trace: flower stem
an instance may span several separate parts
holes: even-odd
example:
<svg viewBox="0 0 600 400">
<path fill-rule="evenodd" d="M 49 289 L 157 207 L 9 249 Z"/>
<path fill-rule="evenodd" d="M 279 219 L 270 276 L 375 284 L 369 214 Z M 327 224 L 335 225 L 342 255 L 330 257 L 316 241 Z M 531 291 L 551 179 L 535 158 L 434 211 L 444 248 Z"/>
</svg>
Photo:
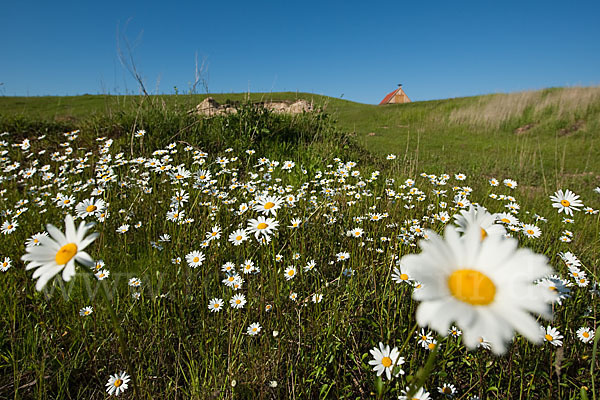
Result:
<svg viewBox="0 0 600 400">
<path fill-rule="evenodd" d="M 435 348 L 431 352 L 426 362 L 424 367 L 418 371 L 416 376 L 417 378 L 416 383 L 412 384 L 410 389 L 406 397 L 409 399 L 413 398 L 413 397 L 420 388 L 422 388 L 426 380 L 432 372 L 435 362 L 442 337 L 438 334 L 437 342 Z"/>
<path fill-rule="evenodd" d="M 126 362 L 128 370 L 132 379 L 134 394 L 134 398 L 140 398 L 140 394 L 137 382 L 137 377 L 132 365 L 129 355 L 123 331 L 121 328 L 120 323 L 109 299 L 106 285 L 99 283 L 102 285 L 100 292 L 107 308 L 113 325 L 113 327 L 117 334 L 119 340 L 120 350 Z M 82 268 L 88 273 L 95 277 L 92 271 L 88 268 Z"/>
</svg>

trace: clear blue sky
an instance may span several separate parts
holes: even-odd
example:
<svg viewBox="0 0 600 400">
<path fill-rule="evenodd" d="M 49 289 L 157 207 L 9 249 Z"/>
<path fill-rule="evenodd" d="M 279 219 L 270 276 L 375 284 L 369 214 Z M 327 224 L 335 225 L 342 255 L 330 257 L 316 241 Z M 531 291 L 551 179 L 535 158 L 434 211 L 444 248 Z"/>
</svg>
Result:
<svg viewBox="0 0 600 400">
<path fill-rule="evenodd" d="M 187 2 L 165 1 L 24 1 L 5 1 L 0 17 L 0 95 L 73 95 L 87 93 L 138 93 L 138 87 L 119 62 L 117 54 L 117 28 L 134 46 L 133 57 L 150 93 L 173 93 L 175 86 L 184 93 L 194 79 L 194 55 L 206 61 L 209 92 L 244 92 L 297 91 L 317 93 L 367 103 L 377 103 L 400 82 L 412 100 L 425 100 L 549 87 L 600 84 L 600 1 L 449 1 L 427 2 L 405 1 L 374 2 L 360 1 L 201 1 Z"/>
</svg>

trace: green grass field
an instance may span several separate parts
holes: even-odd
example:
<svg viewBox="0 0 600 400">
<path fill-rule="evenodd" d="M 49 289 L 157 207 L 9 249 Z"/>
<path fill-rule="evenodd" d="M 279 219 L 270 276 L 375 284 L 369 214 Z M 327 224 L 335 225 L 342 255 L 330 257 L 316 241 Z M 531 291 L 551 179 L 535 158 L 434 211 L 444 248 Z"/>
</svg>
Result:
<svg viewBox="0 0 600 400">
<path fill-rule="evenodd" d="M 597 399 L 599 390 L 597 344 L 600 247 L 600 88 L 554 88 L 541 91 L 493 95 L 384 106 L 368 105 L 303 93 L 251 94 L 250 101 L 308 99 L 324 112 L 282 116 L 249 105 L 245 94 L 212 95 L 220 102 L 239 101 L 238 114 L 205 119 L 189 113 L 206 95 L 0 98 L 0 271 L 0 399 L 103 399 L 126 387 L 118 397 L 158 399 L 402 398 L 465 399 Z M 68 229 L 66 239 L 47 223 L 64 232 L 67 215 L 92 223 L 86 235 L 98 234 L 89 244 Z M 574 214 L 558 213 L 550 197 L 558 190 L 572 189 L 581 198 L 565 197 Z M 484 206 L 476 220 L 454 217 L 468 214 L 469 203 Z M 456 223 L 466 225 L 462 239 L 453 238 Z M 432 307 L 431 300 L 441 292 L 445 308 Z M 123 382 L 110 377 L 125 371 L 131 380 Z M 47 230 L 57 243 L 36 235 Z M 77 260 L 76 273 L 70 274 L 70 260 Z M 551 319 L 538 316 L 550 309 Z"/>
</svg>

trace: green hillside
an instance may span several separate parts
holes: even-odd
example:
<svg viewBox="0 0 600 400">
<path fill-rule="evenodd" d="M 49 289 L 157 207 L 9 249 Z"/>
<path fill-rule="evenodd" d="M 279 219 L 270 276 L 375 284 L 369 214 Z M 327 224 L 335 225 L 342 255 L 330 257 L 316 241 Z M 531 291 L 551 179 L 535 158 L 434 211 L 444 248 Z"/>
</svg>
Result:
<svg viewBox="0 0 600 400">
<path fill-rule="evenodd" d="M 337 127 L 351 135 L 359 145 L 375 155 L 397 154 L 403 161 L 404 174 L 412 174 L 424 171 L 438 173 L 448 170 L 479 174 L 518 177 L 523 184 L 544 187 L 545 193 L 565 184 L 572 184 L 582 188 L 599 183 L 600 167 L 600 87 L 582 88 L 556 88 L 507 94 L 499 94 L 381 106 L 370 105 L 306 93 L 250 93 L 249 98 L 252 102 L 260 101 L 305 99 L 322 108 L 337 121 Z M 91 116 L 110 115 L 137 110 L 144 103 L 182 112 L 189 111 L 207 95 L 171 95 L 153 96 L 146 99 L 135 96 L 83 95 L 66 97 L 0 97 L 0 115 L 50 121 L 76 126 Z M 245 101 L 248 97 L 246 93 L 231 94 L 210 94 L 220 103 Z"/>
</svg>

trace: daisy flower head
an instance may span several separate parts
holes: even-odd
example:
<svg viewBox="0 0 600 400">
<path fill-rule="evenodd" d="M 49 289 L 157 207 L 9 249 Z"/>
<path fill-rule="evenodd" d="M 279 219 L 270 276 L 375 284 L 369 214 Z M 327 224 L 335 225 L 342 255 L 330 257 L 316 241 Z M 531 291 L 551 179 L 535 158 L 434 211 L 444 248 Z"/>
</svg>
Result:
<svg viewBox="0 0 600 400">
<path fill-rule="evenodd" d="M 538 238 L 541 234 L 541 230 L 537 226 L 530 224 L 527 224 L 523 225 L 522 230 L 523 234 L 529 238 Z"/>
<path fill-rule="evenodd" d="M 122 372 L 118 374 L 111 375 L 107 384 L 106 385 L 108 394 L 117 396 L 128 388 L 128 383 L 130 380 L 129 374 L 128 376 L 126 372 Z"/>
<path fill-rule="evenodd" d="M 95 275 L 98 280 L 103 280 L 107 278 L 110 274 L 109 270 L 103 269 L 96 272 Z"/>
<path fill-rule="evenodd" d="M 57 274 L 62 271 L 62 276 L 63 280 L 68 281 L 75 275 L 75 261 L 89 267 L 93 266 L 94 262 L 88 253 L 82 251 L 99 236 L 98 232 L 84 237 L 91 225 L 82 221 L 76 230 L 71 214 L 65 217 L 65 233 L 61 232 L 58 228 L 50 224 L 47 225 L 47 230 L 50 236 L 40 238 L 40 245 L 26 248 L 27 253 L 20 258 L 27 263 L 26 270 L 37 268 L 31 277 L 34 279 L 39 278 L 36 284 L 36 290 L 41 291 L 47 282 Z"/>
<path fill-rule="evenodd" d="M 541 328 L 543 335 L 544 341 L 548 342 L 553 345 L 553 346 L 558 347 L 562 346 L 562 341 L 563 337 L 557 329 L 552 327 L 549 325 L 545 328 L 547 329 Z"/>
<path fill-rule="evenodd" d="M 247 329 L 247 334 L 251 336 L 255 336 L 256 335 L 260 332 L 262 328 L 258 322 L 254 322 L 256 323 L 252 323 Z"/>
<path fill-rule="evenodd" d="M 49 236 L 47 232 L 40 232 L 38 233 L 37 233 L 28 239 L 27 238 L 26 245 L 27 247 L 36 246 L 40 244 L 40 238 L 44 236 L 45 237 Z"/>
<path fill-rule="evenodd" d="M 242 294 L 235 294 L 230 300 L 230 305 L 232 308 L 239 309 L 243 308 L 247 301 L 244 295 Z"/>
<path fill-rule="evenodd" d="M 592 341 L 594 337 L 595 332 L 591 329 L 587 327 L 581 327 L 576 331 L 577 336 L 581 342 L 586 343 L 588 343 Z"/>
<path fill-rule="evenodd" d="M 209 301 L 208 309 L 209 307 L 210 312 L 220 312 L 223 307 L 223 300 L 218 298 L 214 298 Z"/>
<path fill-rule="evenodd" d="M 238 246 L 244 242 L 248 237 L 245 229 L 238 229 L 230 234 L 228 239 L 234 246 Z"/>
<path fill-rule="evenodd" d="M 135 277 L 134 277 L 129 280 L 128 285 L 131 287 L 140 287 L 141 285 L 141 281 L 139 278 Z"/>
<path fill-rule="evenodd" d="M 90 306 L 86 307 L 85 307 L 80 310 L 79 313 L 80 316 L 88 316 L 93 312 L 93 308 Z"/>
<path fill-rule="evenodd" d="M 485 239 L 488 235 L 497 236 L 503 236 L 506 232 L 503 226 L 495 223 L 496 219 L 496 214 L 489 213 L 486 208 L 479 205 L 475 206 L 471 204 L 468 210 L 461 209 L 459 213 L 454 215 L 455 223 L 459 226 L 455 229 L 459 232 L 464 233 L 471 226 L 479 227 L 481 236 L 481 240 Z"/>
<path fill-rule="evenodd" d="M 192 252 L 186 255 L 185 258 L 187 262 L 190 267 L 195 268 L 202 265 L 203 261 L 205 260 L 205 256 L 202 252 L 198 251 L 192 251 Z"/>
<path fill-rule="evenodd" d="M 515 189 L 517 186 L 517 182 L 511 179 L 504 179 L 503 181 L 504 185 L 512 189 Z"/>
<path fill-rule="evenodd" d="M 275 216 L 278 209 L 280 208 L 284 201 L 282 198 L 274 196 L 261 196 L 256 200 L 256 204 L 254 205 L 253 209 L 265 215 L 271 214 L 271 215 Z"/>
<path fill-rule="evenodd" d="M 297 270 L 296 267 L 292 266 L 288 266 L 285 270 L 284 272 L 285 278 L 286 280 L 290 280 L 294 278 L 297 274 Z"/>
<path fill-rule="evenodd" d="M 11 260 L 9 257 L 5 257 L 3 261 L 1 262 L 0 263 L 0 271 L 2 272 L 6 272 L 11 266 Z"/>
<path fill-rule="evenodd" d="M 379 348 L 375 347 L 369 351 L 373 357 L 373 360 L 369 360 L 369 364 L 373 366 L 373 371 L 377 372 L 377 376 L 381 376 L 384 372 L 388 380 L 392 379 L 392 374 L 396 377 L 399 375 L 404 374 L 404 371 L 399 367 L 405 362 L 404 358 L 399 356 L 399 352 L 397 346 L 390 350 L 390 346 L 379 342 Z"/>
<path fill-rule="evenodd" d="M 77 204 L 75 208 L 76 213 L 79 218 L 84 218 L 98 214 L 102 213 L 104 211 L 106 204 L 103 200 L 91 198 L 92 199 L 87 199 Z"/>
<path fill-rule="evenodd" d="M 14 232 L 18 226 L 18 223 L 15 221 L 5 221 L 0 228 L 2 234 L 10 234 Z"/>
<path fill-rule="evenodd" d="M 250 233 L 254 233 L 256 239 L 259 239 L 259 236 L 263 236 L 268 237 L 276 231 L 279 225 L 278 221 L 271 218 L 267 218 L 260 216 L 256 219 L 250 219 L 248 222 L 248 226 L 247 231 Z"/>
<path fill-rule="evenodd" d="M 446 383 L 445 383 L 440 387 L 438 387 L 438 392 L 446 396 L 452 397 L 453 396 L 456 394 L 456 388 L 454 385 Z"/>
<path fill-rule="evenodd" d="M 431 232 L 430 240 L 420 240 L 421 253 L 407 255 L 402 258 L 411 277 L 422 283 L 422 288 L 413 292 L 413 299 L 421 301 L 415 315 L 420 326 L 429 326 L 443 335 L 447 334 L 448 328 L 453 321 L 463 330 L 464 342 L 471 349 L 476 348 L 479 337 L 489 338 L 495 353 L 502 354 L 506 349 L 506 342 L 512 339 L 515 330 L 533 342 L 541 343 L 540 327 L 529 313 L 550 317 L 547 290 L 534 284 L 536 280 L 552 273 L 545 257 L 525 248 L 517 249 L 518 241 L 490 235 L 482 241 L 479 227 L 470 227 L 462 237 L 453 227 L 447 226 L 443 238 Z"/>
<path fill-rule="evenodd" d="M 301 225 L 302 221 L 302 219 L 295 218 L 290 221 L 291 226 L 290 224 L 288 227 L 288 228 L 293 229 L 297 228 Z"/>
<path fill-rule="evenodd" d="M 583 203 L 579 200 L 579 196 L 567 189 L 565 191 L 559 190 L 553 194 L 555 195 L 549 197 L 553 202 L 552 206 L 558 209 L 558 213 L 563 212 L 568 215 L 573 215 L 573 211 L 579 211 L 579 207 L 583 207 Z"/>
</svg>

